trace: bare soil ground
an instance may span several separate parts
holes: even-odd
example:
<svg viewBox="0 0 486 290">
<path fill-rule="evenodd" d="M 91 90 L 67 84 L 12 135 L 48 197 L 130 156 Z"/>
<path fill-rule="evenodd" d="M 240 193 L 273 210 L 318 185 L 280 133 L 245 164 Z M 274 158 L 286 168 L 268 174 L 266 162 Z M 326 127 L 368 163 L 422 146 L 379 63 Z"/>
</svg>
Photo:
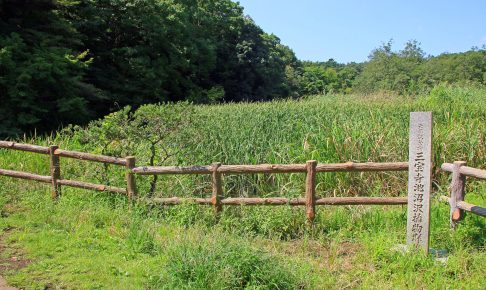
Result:
<svg viewBox="0 0 486 290">
<path fill-rule="evenodd" d="M 18 270 L 28 265 L 30 262 L 19 250 L 12 246 L 8 244 L 7 239 L 8 234 L 15 229 L 11 228 L 7 228 L 1 233 L 0 238 L 0 290 L 8 290 L 19 289 L 8 285 L 6 280 L 2 276 L 2 274 L 8 271 L 13 271 Z"/>
</svg>

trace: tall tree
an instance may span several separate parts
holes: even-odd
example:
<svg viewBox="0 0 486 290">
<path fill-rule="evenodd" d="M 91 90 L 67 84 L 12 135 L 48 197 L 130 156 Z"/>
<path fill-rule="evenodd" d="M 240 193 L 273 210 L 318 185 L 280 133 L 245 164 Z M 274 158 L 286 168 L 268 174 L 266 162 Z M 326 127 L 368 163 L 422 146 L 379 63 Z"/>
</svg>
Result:
<svg viewBox="0 0 486 290">
<path fill-rule="evenodd" d="M 79 42 L 79 37 L 68 22 L 59 17 L 56 11 L 59 7 L 65 4 L 47 0 L 23 0 L 19 1 L 7 0 L 0 0 L 0 136 L 12 135 L 36 129 L 43 130 L 50 129 L 63 123 L 77 123 L 86 121 L 90 118 L 91 112 L 86 105 L 86 98 L 95 97 L 90 86 L 82 81 L 82 77 L 89 62 L 85 52 L 72 50 L 69 46 Z"/>
</svg>

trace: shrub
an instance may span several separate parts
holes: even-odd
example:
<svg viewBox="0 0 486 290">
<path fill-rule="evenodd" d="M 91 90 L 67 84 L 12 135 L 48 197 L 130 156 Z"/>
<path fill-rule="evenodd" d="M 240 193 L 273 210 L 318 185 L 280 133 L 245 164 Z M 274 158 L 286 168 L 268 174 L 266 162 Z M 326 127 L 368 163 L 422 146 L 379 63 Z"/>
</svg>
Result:
<svg viewBox="0 0 486 290">
<path fill-rule="evenodd" d="M 172 244 L 168 250 L 169 254 L 166 270 L 170 278 L 167 282 L 162 275 L 152 281 L 151 287 L 155 288 L 163 286 L 172 289 L 246 289 L 250 288 L 265 289 L 297 289 L 301 284 L 300 280 L 282 260 L 263 251 L 256 249 L 245 243 L 237 243 L 225 236 L 216 238 L 213 236 L 209 239 L 203 239 L 199 238 L 191 241 L 186 240 L 182 242 Z"/>
</svg>

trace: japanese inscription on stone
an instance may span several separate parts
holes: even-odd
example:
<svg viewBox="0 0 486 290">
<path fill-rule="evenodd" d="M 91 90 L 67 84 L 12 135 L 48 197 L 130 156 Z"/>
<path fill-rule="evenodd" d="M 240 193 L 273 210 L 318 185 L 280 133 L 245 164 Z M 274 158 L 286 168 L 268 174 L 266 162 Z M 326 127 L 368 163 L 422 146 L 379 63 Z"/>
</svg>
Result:
<svg viewBox="0 0 486 290">
<path fill-rule="evenodd" d="M 430 209 L 431 169 L 432 170 L 431 162 L 432 148 L 432 112 L 410 112 L 409 157 L 408 200 L 407 231 L 407 244 L 423 248 L 427 253 L 429 246 L 429 231 Z"/>
</svg>

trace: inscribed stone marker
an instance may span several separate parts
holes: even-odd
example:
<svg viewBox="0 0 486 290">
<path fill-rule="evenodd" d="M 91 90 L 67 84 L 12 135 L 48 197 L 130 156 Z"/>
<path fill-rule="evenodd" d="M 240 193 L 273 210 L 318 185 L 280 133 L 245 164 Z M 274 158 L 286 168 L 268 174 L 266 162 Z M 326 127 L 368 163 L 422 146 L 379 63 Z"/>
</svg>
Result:
<svg viewBox="0 0 486 290">
<path fill-rule="evenodd" d="M 407 233 L 407 245 L 411 245 L 423 248 L 428 254 L 429 246 L 430 208 L 431 173 L 432 167 L 431 161 L 432 151 L 432 112 L 410 112 L 409 158 L 408 198 Z"/>
</svg>

